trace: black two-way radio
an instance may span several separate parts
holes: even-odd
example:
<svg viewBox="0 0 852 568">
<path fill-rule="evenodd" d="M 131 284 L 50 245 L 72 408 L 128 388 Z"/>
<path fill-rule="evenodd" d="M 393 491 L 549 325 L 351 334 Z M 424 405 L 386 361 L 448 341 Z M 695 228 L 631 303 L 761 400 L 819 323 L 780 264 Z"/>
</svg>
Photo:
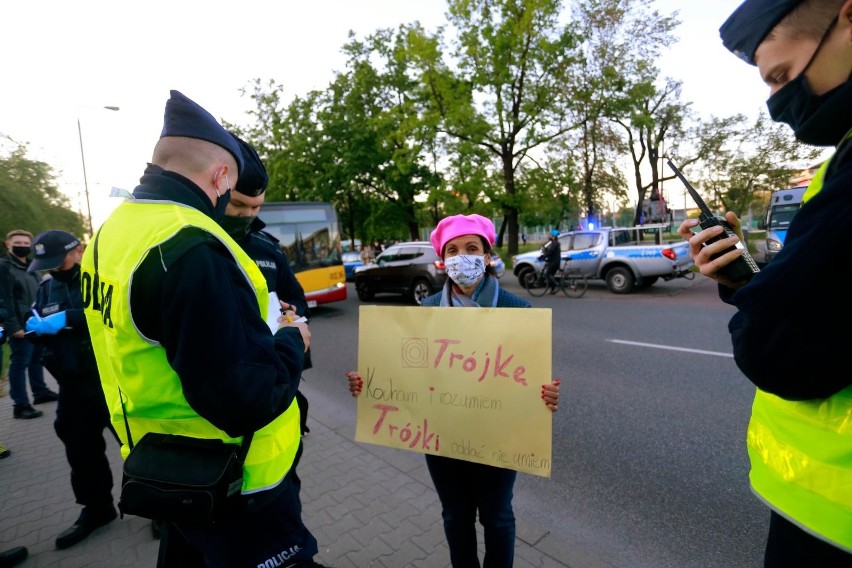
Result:
<svg viewBox="0 0 852 568">
<path fill-rule="evenodd" d="M 727 221 L 722 217 L 714 215 L 695 189 L 671 160 L 667 160 L 668 165 L 685 186 L 691 196 L 700 209 L 699 219 L 701 228 L 705 229 L 715 226 L 723 226 L 723 233 L 706 241 L 704 246 L 732 236 L 737 236 Z M 733 282 L 738 282 L 749 279 L 760 270 L 756 263 L 741 241 L 734 246 L 710 257 L 714 259 L 733 250 L 738 249 L 742 250 L 742 256 L 719 270 L 719 272 Z"/>
</svg>

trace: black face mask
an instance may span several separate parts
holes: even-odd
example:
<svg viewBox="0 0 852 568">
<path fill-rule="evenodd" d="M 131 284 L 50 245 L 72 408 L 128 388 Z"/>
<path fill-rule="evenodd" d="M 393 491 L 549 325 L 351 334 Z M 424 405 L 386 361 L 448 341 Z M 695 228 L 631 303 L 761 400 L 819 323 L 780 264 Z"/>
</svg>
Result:
<svg viewBox="0 0 852 568">
<path fill-rule="evenodd" d="M 219 224 L 233 239 L 238 240 L 242 239 L 249 233 L 251 224 L 256 217 L 251 216 L 245 217 L 237 217 L 224 215 Z"/>
<path fill-rule="evenodd" d="M 31 251 L 31 246 L 14 246 L 10 249 L 13 255 L 20 258 L 24 258 L 30 255 Z"/>
<path fill-rule="evenodd" d="M 767 99 L 768 112 L 774 121 L 788 124 L 792 129 L 797 139 L 805 143 L 820 146 L 830 146 L 839 143 L 852 126 L 852 76 L 844 83 L 821 95 L 814 94 L 807 81 L 805 73 L 813 62 L 834 26 L 832 21 L 811 59 L 799 75 Z"/>
<path fill-rule="evenodd" d="M 225 215 L 225 210 L 230 200 L 231 192 L 230 188 L 222 194 L 218 195 L 217 202 L 214 209 L 213 219 L 218 222 L 221 222 Z"/>
</svg>

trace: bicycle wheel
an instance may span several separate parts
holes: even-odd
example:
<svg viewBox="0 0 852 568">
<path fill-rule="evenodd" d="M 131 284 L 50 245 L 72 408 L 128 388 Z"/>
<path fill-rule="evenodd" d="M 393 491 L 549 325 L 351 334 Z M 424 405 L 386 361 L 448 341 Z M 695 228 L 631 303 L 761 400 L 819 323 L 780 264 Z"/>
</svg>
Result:
<svg viewBox="0 0 852 568">
<path fill-rule="evenodd" d="M 580 298 L 585 294 L 587 287 L 587 278 L 582 275 L 573 274 L 564 277 L 561 288 L 563 292 L 567 297 L 576 298 Z"/>
<path fill-rule="evenodd" d="M 541 279 L 539 274 L 534 272 L 530 272 L 526 274 L 524 281 L 524 286 L 532 297 L 540 297 L 544 295 L 547 289 L 546 283 Z"/>
</svg>

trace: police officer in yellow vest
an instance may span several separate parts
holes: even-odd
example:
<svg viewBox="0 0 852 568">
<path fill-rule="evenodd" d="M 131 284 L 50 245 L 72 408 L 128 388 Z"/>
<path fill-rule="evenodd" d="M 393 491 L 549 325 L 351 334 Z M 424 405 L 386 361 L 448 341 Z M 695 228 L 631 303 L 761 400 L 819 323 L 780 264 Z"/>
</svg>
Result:
<svg viewBox="0 0 852 568">
<path fill-rule="evenodd" d="M 849 348 L 848 316 L 852 311 L 852 297 L 846 277 L 852 201 L 852 0 L 746 0 L 726 21 L 720 31 L 725 47 L 758 69 L 770 92 L 767 104 L 772 119 L 789 125 L 798 139 L 807 144 L 837 147 L 833 156 L 822 165 L 805 193 L 804 204 L 790 225 L 784 248 L 763 270 L 747 282 L 732 282 L 717 271 L 742 254 L 735 250 L 711 261 L 711 256 L 728 248 L 738 240 L 736 236 L 702 247 L 706 240 L 722 232 L 717 226 L 690 236 L 697 220 L 686 220 L 678 230 L 689 241 L 691 254 L 703 274 L 717 280 L 721 298 L 738 309 L 729 324 L 736 364 L 757 389 L 746 442 L 751 463 L 750 481 L 754 492 L 771 510 L 764 566 L 852 567 L 852 379 L 846 359 Z M 742 239 L 738 217 L 730 211 L 725 215 Z"/>
<path fill-rule="evenodd" d="M 160 544 L 159 566 L 313 566 L 318 543 L 302 522 L 300 505 L 289 474 L 300 439 L 299 413 L 295 398 L 310 333 L 304 324 L 284 324 L 273 336 L 265 321 L 268 296 L 265 280 L 256 265 L 218 224 L 243 165 L 241 151 L 234 138 L 205 109 L 174 89 L 166 104 L 163 131 L 134 196 L 118 206 L 93 237 L 83 256 L 82 288 L 86 315 L 113 426 L 122 438 L 122 455 L 129 454 L 125 417 L 134 443 L 148 432 L 174 433 L 238 444 L 246 433 L 255 432 L 244 467 L 242 494 L 244 512 L 238 517 L 205 529 L 167 522 Z"/>
</svg>

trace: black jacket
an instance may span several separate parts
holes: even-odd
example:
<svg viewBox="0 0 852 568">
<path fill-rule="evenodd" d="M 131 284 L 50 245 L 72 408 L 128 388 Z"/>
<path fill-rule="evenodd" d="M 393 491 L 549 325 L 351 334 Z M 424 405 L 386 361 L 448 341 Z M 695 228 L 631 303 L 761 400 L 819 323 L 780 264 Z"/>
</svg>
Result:
<svg viewBox="0 0 852 568">
<path fill-rule="evenodd" d="M 782 251 L 746 285 L 736 291 L 720 286 L 721 298 L 737 307 L 737 312 L 729 322 L 735 361 L 747 378 L 762 390 L 790 400 L 818 399 L 830 396 L 852 384 L 852 376 L 846 370 L 846 353 L 849 348 L 849 316 L 852 312 L 852 298 L 848 277 L 850 273 L 848 255 L 849 226 L 852 212 L 852 141 L 847 140 L 833 160 L 822 190 L 799 210 L 791 223 Z"/>
<path fill-rule="evenodd" d="M 8 315 L 4 322 L 5 333 L 9 336 L 20 330 L 24 329 L 26 319 L 31 315 L 30 309 L 35 299 L 36 291 L 39 285 L 39 278 L 35 273 L 26 272 L 30 262 L 23 263 L 9 253 L 0 256 L 0 295 L 3 299 Z"/>
<path fill-rule="evenodd" d="M 295 306 L 298 315 L 310 318 L 310 313 L 303 289 L 294 274 L 286 255 L 280 246 L 277 238 L 262 230 L 266 225 L 261 219 L 255 218 L 247 235 L 237 241 L 246 253 L 254 260 L 265 277 L 269 291 L 275 291 L 280 299 Z"/>
<path fill-rule="evenodd" d="M 84 382 L 90 387 L 101 387 L 95 358 L 83 309 L 82 295 L 80 288 L 80 265 L 75 265 L 71 270 L 54 273 L 42 281 L 37 291 L 34 308 L 42 318 L 62 311 L 66 312 L 66 327 L 57 334 L 39 336 L 29 335 L 30 340 L 39 342 L 43 346 L 42 355 L 42 363 L 59 383 L 62 388 L 75 387 Z"/>
<path fill-rule="evenodd" d="M 548 268 L 558 267 L 561 261 L 561 245 L 558 239 L 550 238 L 543 246 L 541 250 L 541 256 Z"/>
</svg>

